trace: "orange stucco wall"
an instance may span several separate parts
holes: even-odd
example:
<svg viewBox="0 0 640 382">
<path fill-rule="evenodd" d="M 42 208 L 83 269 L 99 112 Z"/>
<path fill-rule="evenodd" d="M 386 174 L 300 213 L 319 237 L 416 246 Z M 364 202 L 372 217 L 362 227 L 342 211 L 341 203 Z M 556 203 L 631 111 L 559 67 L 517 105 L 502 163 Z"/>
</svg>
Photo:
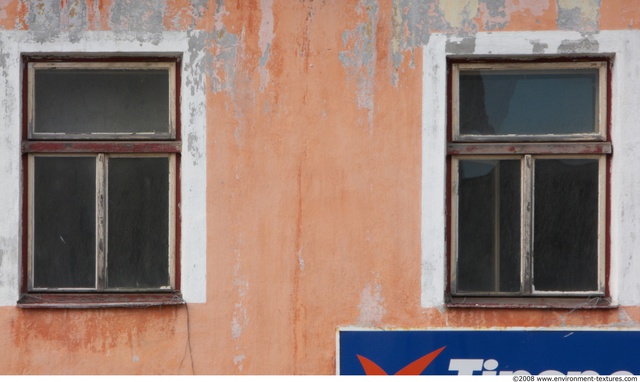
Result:
<svg viewBox="0 0 640 382">
<path fill-rule="evenodd" d="M 422 91 L 422 46 L 433 32 L 451 33 L 510 30 L 576 30 L 584 32 L 639 27 L 640 8 L 634 1 L 516 0 L 421 1 L 415 0 L 191 0 L 128 0 L 64 0 L 40 27 L 80 34 L 85 30 L 189 30 L 206 31 L 207 135 L 207 303 L 171 308 L 80 310 L 25 310 L 14 307 L 0 307 L 0 373 L 75 373 L 250 374 L 335 373 L 335 329 L 348 325 L 379 327 L 470 327 L 604 325 L 628 324 L 640 321 L 640 307 L 593 311 L 481 309 L 421 309 L 421 145 Z M 30 31 L 36 13 L 46 8 L 43 0 L 0 0 L 0 30 Z M 142 24 L 124 18 L 132 4 L 150 14 L 161 12 L 162 26 L 143 19 Z"/>
</svg>

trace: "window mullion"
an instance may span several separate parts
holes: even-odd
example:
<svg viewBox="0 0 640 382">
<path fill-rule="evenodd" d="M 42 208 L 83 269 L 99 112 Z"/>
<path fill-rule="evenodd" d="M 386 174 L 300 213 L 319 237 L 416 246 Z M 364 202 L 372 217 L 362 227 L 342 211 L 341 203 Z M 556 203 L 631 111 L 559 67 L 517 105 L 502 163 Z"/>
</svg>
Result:
<svg viewBox="0 0 640 382">
<path fill-rule="evenodd" d="M 533 272 L 532 267 L 533 247 L 532 249 L 533 237 L 533 177 L 534 173 L 533 164 L 533 160 L 531 155 L 524 155 L 522 162 L 522 204 L 521 209 L 522 213 L 521 220 L 521 288 L 523 295 L 532 295 L 532 274 Z"/>
<path fill-rule="evenodd" d="M 97 155 L 96 176 L 96 270 L 97 290 L 104 290 L 106 287 L 106 243 L 105 239 L 106 235 L 106 189 L 107 159 L 105 155 L 101 153 Z"/>
</svg>

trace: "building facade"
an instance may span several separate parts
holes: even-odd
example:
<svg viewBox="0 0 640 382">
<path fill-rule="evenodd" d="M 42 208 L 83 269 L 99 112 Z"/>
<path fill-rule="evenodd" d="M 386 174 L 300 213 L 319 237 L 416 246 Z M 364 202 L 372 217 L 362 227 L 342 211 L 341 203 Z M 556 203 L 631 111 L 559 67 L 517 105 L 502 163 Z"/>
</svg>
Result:
<svg viewBox="0 0 640 382">
<path fill-rule="evenodd" d="M 636 255 L 640 230 L 640 176 L 636 170 L 640 95 L 640 5 L 628 0 L 352 0 L 260 1 L 198 0 L 0 0 L 0 324 L 1 374 L 334 374 L 339 366 L 337 339 L 342 328 L 407 330 L 634 330 L 640 322 L 640 258 Z M 564 110 L 582 110 L 549 130 L 497 131 L 506 118 L 503 106 L 516 98 L 513 82 L 490 92 L 491 77 L 507 73 L 517 76 L 558 76 L 561 86 L 527 91 L 522 104 L 534 104 L 529 120 L 541 115 L 557 121 Z M 96 85 L 78 96 L 44 81 L 48 74 L 68 73 L 80 88 L 86 72 L 133 74 L 137 85 Z M 576 167 L 591 163 L 576 187 L 542 186 L 546 162 L 555 180 L 572 179 Z M 72 127 L 75 114 L 95 122 L 94 106 L 116 104 L 98 119 L 108 121 L 90 131 Z M 74 259 L 62 270 L 52 256 L 88 257 L 91 280 L 75 280 L 86 273 Z M 165 126 L 152 130 L 108 123 L 122 113 L 124 119 Z M 62 228 L 89 238 L 86 251 L 64 249 L 73 244 Z M 134 101 L 160 94 L 161 112 Z M 463 81 L 486 70 L 482 91 Z M 126 260 L 141 252 L 154 254 L 136 267 Z M 162 213 L 141 223 L 139 206 Z M 490 174 L 495 190 L 469 181 Z M 538 99 L 550 99 L 556 113 L 534 107 Z M 511 207 L 495 202 L 503 193 L 517 196 Z M 501 179 L 508 179 L 508 161 L 516 174 L 510 186 L 496 176 L 499 161 Z M 143 282 L 140 274 L 159 262 L 162 267 Z M 79 207 L 81 187 L 90 195 L 89 207 Z M 541 207 L 546 200 L 556 200 L 546 221 Z M 116 248 L 122 242 L 124 264 L 116 268 Z M 86 162 L 91 175 L 78 176 L 78 162 Z M 49 167 L 53 157 L 72 173 Z M 155 168 L 160 183 L 144 183 Z M 579 76 L 575 90 L 561 81 Z M 586 115 L 588 120 L 576 128 L 566 126 Z M 81 225 L 74 214 L 92 211 Z M 51 114 L 41 114 L 48 93 Z M 544 268 L 552 281 L 542 288 Z M 465 111 L 474 101 L 483 111 Z M 152 71 L 164 79 L 143 79 Z M 119 179 L 117 167 L 131 169 Z M 535 235 L 558 222 L 546 235 Z M 510 221 L 505 210 L 518 211 Z M 482 123 L 494 129 L 482 134 Z M 165 85 L 146 88 L 142 82 Z M 476 250 L 489 257 L 478 260 Z"/>
</svg>

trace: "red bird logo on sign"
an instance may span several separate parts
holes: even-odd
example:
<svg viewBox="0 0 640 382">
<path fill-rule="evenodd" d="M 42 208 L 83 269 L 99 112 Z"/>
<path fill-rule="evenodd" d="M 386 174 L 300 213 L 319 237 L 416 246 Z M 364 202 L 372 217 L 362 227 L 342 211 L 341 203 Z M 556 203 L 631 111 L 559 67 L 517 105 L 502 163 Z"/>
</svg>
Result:
<svg viewBox="0 0 640 382">
<path fill-rule="evenodd" d="M 446 346 L 434 351 L 414 361 L 403 368 L 394 375 L 420 375 L 428 366 L 446 347 Z M 364 370 L 366 375 L 389 375 L 379 365 L 367 358 L 358 354 L 357 356 Z"/>
</svg>

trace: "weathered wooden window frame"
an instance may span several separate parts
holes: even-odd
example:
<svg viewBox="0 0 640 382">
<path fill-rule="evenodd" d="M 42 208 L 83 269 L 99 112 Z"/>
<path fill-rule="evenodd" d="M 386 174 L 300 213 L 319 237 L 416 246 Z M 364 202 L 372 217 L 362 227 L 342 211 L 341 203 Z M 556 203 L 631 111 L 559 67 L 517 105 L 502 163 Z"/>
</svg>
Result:
<svg viewBox="0 0 640 382">
<path fill-rule="evenodd" d="M 29 211 L 28 238 L 29 245 L 28 254 L 28 290 L 32 292 L 60 291 L 131 292 L 166 290 L 175 290 L 175 284 L 175 191 L 176 154 L 149 153 L 139 154 L 106 153 L 84 154 L 73 153 L 69 154 L 53 153 L 33 153 L 28 155 L 28 171 L 29 177 L 28 206 Z M 95 251 L 96 261 L 95 288 L 38 288 L 33 285 L 34 275 L 34 228 L 33 224 L 34 218 L 34 193 L 35 189 L 34 176 L 34 162 L 36 157 L 88 157 L 96 159 L 96 238 Z M 106 276 L 108 260 L 107 256 L 109 243 L 107 239 L 108 235 L 108 215 L 107 211 L 108 191 L 108 171 L 110 158 L 168 158 L 169 162 L 169 218 L 168 242 L 169 284 L 158 288 L 149 289 L 133 288 L 106 288 Z M 100 245 L 101 241 L 104 245 Z"/>
<path fill-rule="evenodd" d="M 485 60 L 458 59 L 449 61 L 449 78 L 450 100 L 449 104 L 450 126 L 447 145 L 449 192 L 449 283 L 447 289 L 451 306 L 500 306 L 502 301 L 512 305 L 527 304 L 529 300 L 533 305 L 552 306 L 553 303 L 545 302 L 548 296 L 555 299 L 574 298 L 591 298 L 606 299 L 608 292 L 606 282 L 608 242 L 607 222 L 608 198 L 608 171 L 612 145 L 608 138 L 609 91 L 610 63 L 607 58 L 582 58 L 559 62 L 557 58 L 547 61 L 538 59 L 534 62 L 520 58 L 512 60 Z M 483 135 L 461 134 L 459 124 L 459 75 L 461 70 L 493 70 L 497 71 L 512 70 L 525 71 L 532 70 L 577 69 L 596 68 L 599 72 L 596 114 L 596 131 L 592 133 L 561 135 Z M 536 159 L 598 159 L 597 290 L 589 291 L 536 291 L 533 284 L 533 243 L 534 163 Z M 520 161 L 521 214 L 520 219 L 520 292 L 461 292 L 457 290 L 457 261 L 458 193 L 458 168 L 460 160 L 499 160 L 512 159 Z M 598 301 L 593 306 L 602 304 Z"/>
<path fill-rule="evenodd" d="M 23 57 L 24 67 L 23 121 L 24 125 L 22 149 L 23 157 L 25 200 L 23 210 L 24 220 L 23 259 L 23 293 L 17 305 L 28 308 L 38 307 L 59 308 L 132 307 L 160 305 L 172 305 L 184 303 L 180 294 L 179 261 L 179 242 L 180 154 L 181 150 L 180 125 L 178 116 L 180 79 L 179 75 L 180 57 L 69 57 L 34 56 Z M 113 70 L 166 70 L 169 78 L 168 101 L 169 121 L 168 132 L 152 133 L 82 133 L 68 134 L 36 132 L 34 127 L 35 93 L 35 69 L 46 69 Z M 95 288 L 36 288 L 33 284 L 34 256 L 33 248 L 34 240 L 33 227 L 34 159 L 41 156 L 60 156 L 64 157 L 83 156 L 96 158 L 96 267 Z M 169 284 L 154 289 L 120 288 L 106 288 L 107 256 L 107 182 L 109 158 L 143 158 L 161 157 L 168 158 L 169 199 L 168 212 L 168 253 L 169 275 Z M 102 249 L 98 243 L 102 240 L 105 244 Z"/>
<path fill-rule="evenodd" d="M 28 99 L 27 103 L 28 111 L 28 139 L 33 140 L 147 140 L 170 140 L 176 138 L 176 102 L 169 102 L 169 124 L 167 133 L 125 133 L 121 132 L 107 133 L 48 133 L 35 131 L 35 71 L 39 69 L 62 70 L 155 70 L 168 70 L 169 82 L 169 100 L 176 100 L 176 66 L 170 62 L 131 61 L 127 62 L 106 62 L 92 61 L 90 62 L 29 62 L 27 66 Z"/>
<path fill-rule="evenodd" d="M 585 62 L 548 62 L 526 63 L 521 62 L 505 63 L 456 63 L 451 66 L 451 73 L 452 89 L 459 89 L 459 76 L 461 71 L 467 70 L 478 70 L 498 72 L 508 71 L 513 73 L 520 72 L 544 72 L 550 74 L 555 70 L 597 69 L 599 73 L 598 94 L 598 104 L 595 111 L 596 131 L 592 133 L 576 134 L 556 134 L 540 135 L 514 134 L 502 135 L 498 134 L 488 135 L 460 134 L 459 121 L 459 91 L 453 91 L 451 95 L 452 99 L 452 142 L 508 142 L 512 141 L 519 142 L 532 141 L 536 142 L 547 141 L 575 142 L 586 141 L 605 141 L 607 137 L 607 110 L 606 106 L 607 92 L 607 64 L 603 61 L 587 61 Z"/>
</svg>

